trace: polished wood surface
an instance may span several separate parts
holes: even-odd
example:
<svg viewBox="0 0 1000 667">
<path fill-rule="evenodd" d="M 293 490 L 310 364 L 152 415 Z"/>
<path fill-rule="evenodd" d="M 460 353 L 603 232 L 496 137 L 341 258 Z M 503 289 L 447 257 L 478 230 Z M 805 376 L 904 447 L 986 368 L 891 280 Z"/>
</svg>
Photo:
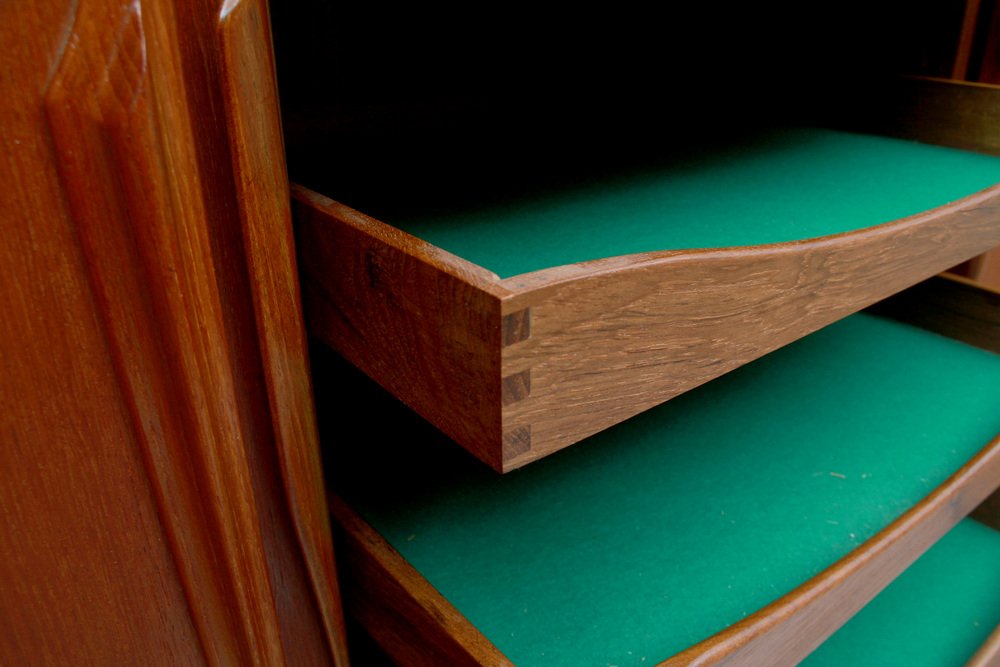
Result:
<svg viewBox="0 0 1000 667">
<path fill-rule="evenodd" d="M 220 18 L 221 81 L 243 237 L 277 453 L 290 517 L 311 579 L 313 590 L 336 663 L 347 664 L 347 651 L 319 447 L 291 221 L 289 184 L 284 168 L 284 154 L 267 7 L 265 0 L 226 0 Z"/>
<path fill-rule="evenodd" d="M 7 664 L 267 664 L 329 664 L 338 653 L 334 625 L 323 622 L 311 562 L 291 521 L 265 386 L 268 333 L 258 332 L 234 174 L 224 89 L 219 84 L 221 38 L 235 53 L 252 33 L 224 36 L 219 8 L 190 2 L 52 1 L 0 7 L 0 32 L 3 36 L 0 121 L 4 149 L 1 253 L 6 279 L 0 283 L 0 345 L 3 349 L 0 484 L 0 593 L 0 662 Z M 276 193 L 263 189 L 257 204 Z"/>
<path fill-rule="evenodd" d="M 132 403 L 124 394 L 99 307 L 101 297 L 92 288 L 88 258 L 79 243 L 77 225 L 60 181 L 59 164 L 41 97 L 73 34 L 77 7 L 72 1 L 0 4 L 0 33 L 3 44 L 0 107 L 0 172 L 5 185 L 0 191 L 0 260 L 5 276 L 0 283 L 0 364 L 0 434 L 0 524 L 0 608 L 5 629 L 0 634 L 0 661 L 10 664 L 68 665 L 84 657 L 96 664 L 129 664 L 157 655 L 161 664 L 199 664 L 207 657 L 187 602 L 187 591 L 174 558 L 155 489 L 147 480 L 147 451 L 135 430 Z M 129 265 L 107 267 L 125 279 Z"/>
<path fill-rule="evenodd" d="M 658 252 L 585 262 L 498 280 L 488 271 L 306 189 L 295 187 L 295 207 L 311 331 L 492 467 L 506 472 L 556 451 L 705 382 L 1000 243 L 1000 185 L 927 213 L 866 229 L 811 240 L 754 247 Z"/>
</svg>

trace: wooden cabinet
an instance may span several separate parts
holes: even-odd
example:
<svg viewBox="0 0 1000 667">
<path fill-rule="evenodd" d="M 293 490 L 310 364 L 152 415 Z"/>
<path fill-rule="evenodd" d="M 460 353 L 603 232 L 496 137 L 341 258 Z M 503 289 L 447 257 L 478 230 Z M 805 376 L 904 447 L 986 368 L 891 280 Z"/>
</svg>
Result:
<svg viewBox="0 0 1000 667">
<path fill-rule="evenodd" d="M 259 2 L 195 3 L 86 1 L 5 4 L 0 12 L 3 39 L 0 126 L 3 147 L 2 256 L 0 420 L 0 569 L 1 663 L 24 665 L 91 664 L 327 664 L 345 655 L 305 361 L 265 5 Z"/>
<path fill-rule="evenodd" d="M 366 177 L 387 151 L 405 148 L 396 176 L 424 164 L 508 148 L 524 127 L 546 148 L 532 158 L 507 151 L 531 188 L 602 165 L 649 159 L 654 146 L 690 147 L 761 121 L 864 98 L 838 95 L 872 61 L 889 66 L 898 45 L 883 39 L 894 12 L 869 13 L 870 24 L 854 32 L 849 11 L 832 14 L 820 31 L 784 31 L 787 7 L 771 6 L 728 14 L 691 8 L 667 21 L 644 21 L 624 9 L 616 15 L 543 16 L 533 5 L 507 6 L 486 24 L 457 5 L 420 9 L 370 3 L 290 3 L 274 8 L 279 77 L 276 85 L 268 10 L 261 0 L 208 2 L 45 1 L 0 6 L 2 189 L 0 373 L 0 617 L 0 662 L 15 664 L 348 664 L 316 415 L 325 423 L 322 458 L 332 479 L 364 476 L 340 456 L 384 437 L 375 427 L 390 419 L 402 428 L 392 437 L 413 450 L 466 455 L 373 389 L 351 389 L 363 402 L 348 416 L 324 383 L 314 403 L 311 384 L 354 377 L 349 368 L 320 348 L 309 370 L 285 157 L 296 181 L 331 195 L 321 181 L 349 184 L 366 197 L 379 194 L 380 183 Z M 745 662 L 800 658 L 998 484 L 996 442 L 950 478 L 937 480 L 926 498 L 810 584 L 717 636 L 711 649 Z M 332 502 L 349 611 L 401 662 L 434 664 L 503 662 L 496 646 L 336 494 Z M 776 341 L 754 343 L 740 364 L 981 249 L 997 224 L 955 209 L 933 237 L 952 239 L 900 282 L 869 276 L 871 294 Z M 915 318 L 982 347 L 996 342 L 996 295 L 962 284 L 930 283 L 909 294 L 921 307 Z M 997 149 L 996 108 L 973 101 L 976 112 L 954 131 L 934 119 L 949 112 L 947 96 L 889 122 L 892 129 L 908 118 L 928 137 L 939 131 Z M 443 493 L 447 460 L 440 468 L 373 483 Z M 448 166 L 460 197 L 481 195 L 487 187 L 457 161 Z M 525 319 L 486 327 L 502 343 L 526 332 Z M 527 380 L 493 386 L 494 406 L 527 388 Z M 467 458 L 458 462 L 494 483 L 501 478 Z M 773 72 L 818 83 L 790 90 Z M 833 48 L 847 32 L 855 37 L 850 54 Z M 554 456 L 585 457 L 592 441 Z M 479 425 L 451 417 L 474 436 Z M 523 479 L 548 459 L 514 473 Z M 415 187 L 402 196 L 426 204 Z M 788 58 L 802 48 L 818 59 Z M 559 166 L 537 156 L 562 155 Z M 985 87 L 962 95 L 993 96 Z M 447 138 L 456 152 L 438 153 Z"/>
</svg>

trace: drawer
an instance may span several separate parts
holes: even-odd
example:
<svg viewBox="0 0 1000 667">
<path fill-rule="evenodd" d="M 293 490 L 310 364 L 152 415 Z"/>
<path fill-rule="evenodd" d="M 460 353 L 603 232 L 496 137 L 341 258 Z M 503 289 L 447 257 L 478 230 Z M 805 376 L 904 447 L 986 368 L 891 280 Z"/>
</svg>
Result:
<svg viewBox="0 0 1000 667">
<path fill-rule="evenodd" d="M 462 147 L 453 159 L 402 149 L 400 159 L 373 151 L 366 168 L 361 157 L 331 156 L 332 170 L 369 185 L 354 196 L 348 187 L 341 203 L 300 185 L 292 189 L 309 330 L 492 468 L 506 472 L 543 457 L 691 389 L 1000 243 L 1000 158 L 872 135 L 800 127 L 744 130 L 693 145 L 668 144 L 663 154 L 643 157 L 640 168 L 610 157 L 583 171 L 559 162 L 574 177 L 526 186 L 511 176 L 518 151 L 493 145 L 482 151 Z M 923 113 L 913 123 L 917 136 L 994 151 L 994 138 L 981 131 L 999 105 L 1000 89 L 952 87 L 921 81 L 914 94 Z"/>
<path fill-rule="evenodd" d="M 329 450 L 331 499 L 348 609 L 401 664 L 635 665 L 766 656 L 772 664 L 802 659 L 1000 484 L 1000 355 L 869 313 L 859 313 L 527 468 L 497 477 L 358 374 L 349 380 L 343 361 L 319 349 L 314 359 L 321 424 L 332 439 L 352 420 L 366 430 L 365 442 Z M 1000 316 L 999 296 L 958 281 L 938 279 L 881 307 L 882 312 L 900 310 L 958 337 L 998 349 Z M 329 383 L 341 379 L 356 403 L 346 405 Z M 909 297 L 929 305 L 925 313 L 904 305 Z"/>
</svg>

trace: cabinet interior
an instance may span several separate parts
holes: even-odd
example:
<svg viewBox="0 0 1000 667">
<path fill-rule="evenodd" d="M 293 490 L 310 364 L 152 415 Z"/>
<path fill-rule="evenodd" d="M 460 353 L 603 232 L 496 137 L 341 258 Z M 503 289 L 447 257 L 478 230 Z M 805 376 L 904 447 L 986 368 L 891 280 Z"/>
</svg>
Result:
<svg viewBox="0 0 1000 667">
<path fill-rule="evenodd" d="M 625 6 L 583 15 L 578 8 L 505 3 L 488 22 L 470 17 L 461 4 L 331 3 L 310 2 L 275 4 L 272 17 L 290 179 L 367 212 L 407 215 L 461 209 L 471 204 L 504 202 L 510 192 L 533 194 L 597 180 L 745 138 L 764 129 L 787 125 L 895 132 L 906 115 L 889 95 L 901 74 L 945 76 L 953 42 L 926 37 L 961 22 L 962 3 L 943 3 L 931 13 L 907 3 L 839 3 L 818 21 L 811 8 L 786 3 L 733 7 L 711 5 L 674 11 L 666 22 Z M 555 483 L 537 483 L 538 492 L 501 501 L 520 504 L 524 521 L 538 522 L 539 531 L 572 530 L 557 514 L 564 499 L 536 495 L 558 493 L 563 462 L 604 470 L 615 465 L 594 452 L 614 450 L 614 437 L 658 418 L 648 413 L 507 479 L 492 474 L 326 349 L 313 349 L 318 411 L 331 490 L 360 505 L 365 520 L 380 514 L 386 525 L 377 526 L 404 554 L 421 537 L 403 521 L 434 527 L 431 520 L 416 516 L 421 502 L 461 513 L 443 523 L 474 527 L 483 508 L 463 502 L 470 489 L 500 485 L 531 488 L 533 478 L 553 477 Z M 815 513 L 816 543 L 830 550 L 796 562 L 784 585 L 768 577 L 756 593 L 718 617 L 719 603 L 697 629 L 682 626 L 656 658 L 661 660 L 760 608 L 831 564 L 919 500 L 997 433 L 994 424 L 950 450 L 937 477 L 897 498 L 871 501 L 888 512 L 870 518 L 831 495 Z M 677 542 L 687 541 L 691 526 L 726 515 L 717 485 L 736 492 L 726 505 L 782 523 L 771 511 L 789 496 L 760 461 L 760 443 L 771 439 L 758 433 L 751 448 L 735 444 L 726 456 L 696 450 L 683 465 L 705 465 L 705 470 L 679 471 L 675 486 L 702 485 L 669 503 Z M 749 375 L 770 373 L 771 357 L 658 409 L 677 412 Z M 846 472 L 827 460 L 814 471 L 825 486 L 868 482 L 863 469 Z M 929 401 L 925 416 L 951 411 L 925 388 L 954 390 L 955 409 L 970 389 L 935 385 L 940 378 L 909 387 Z M 808 551 L 794 522 L 785 522 L 789 537 L 757 544 L 762 553 L 781 553 L 789 544 Z M 794 355 L 855 324 L 833 326 L 772 356 Z M 707 422 L 733 420 L 734 411 L 710 398 L 699 404 Z M 365 442 L 353 444 L 343 432 L 344 420 L 371 423 Z M 638 530 L 636 521 L 588 522 L 588 530 Z M 805 428 L 798 439 L 835 456 L 838 449 Z M 601 556 L 611 559 L 634 546 L 623 532 Z M 732 598 L 720 572 L 734 569 L 730 563 L 712 573 L 720 602 Z M 977 410 L 989 414 L 996 389 L 988 378 L 974 395 L 990 404 Z M 894 326 L 864 314 L 850 321 L 878 328 L 891 339 Z M 708 541 L 680 558 L 690 564 L 714 548 Z M 337 386 L 350 386 L 354 401 L 347 404 L 331 399 Z M 745 412 L 762 414 L 783 401 L 761 389 L 756 398 L 776 404 Z M 906 446 L 895 460 L 920 467 L 923 462 Z M 488 573 L 499 577 L 493 584 L 507 591 L 517 573 Z M 770 524 L 751 528 L 744 538 L 772 532 Z M 886 472 L 894 467 L 892 452 L 866 447 L 886 457 Z M 788 391 L 808 385 L 811 365 L 803 360 L 805 379 Z M 771 487 L 777 495 L 767 502 L 756 487 Z M 632 485 L 627 473 L 607 484 Z M 859 381 L 858 389 L 878 391 L 874 383 Z M 872 416 L 872 430 L 877 441 L 879 418 Z M 731 478 L 719 483 L 720 465 Z M 528 546 L 525 563 L 538 556 Z M 832 506 L 844 514 L 829 519 Z M 631 638 L 616 631 L 614 642 Z"/>
</svg>

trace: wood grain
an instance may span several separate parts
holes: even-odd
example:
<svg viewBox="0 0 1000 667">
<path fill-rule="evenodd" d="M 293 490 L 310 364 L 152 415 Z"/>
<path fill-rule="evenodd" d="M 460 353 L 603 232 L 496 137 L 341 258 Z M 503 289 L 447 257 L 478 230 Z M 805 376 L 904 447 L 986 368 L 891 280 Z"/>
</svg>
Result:
<svg viewBox="0 0 1000 667">
<path fill-rule="evenodd" d="M 0 284 L 0 343 L 3 347 L 0 483 L 0 590 L 0 662 L 7 664 L 325 664 L 331 661 L 299 543 L 292 529 L 277 461 L 243 242 L 219 81 L 219 54 L 211 45 L 219 28 L 219 8 L 206 3 L 86 0 L 68 5 L 52 1 L 0 7 L 2 105 L 0 111 L 3 234 L 0 250 L 7 279 Z"/>
<path fill-rule="evenodd" d="M 552 452 L 718 376 L 923 279 L 1000 241 L 1000 188 L 995 188 L 931 213 L 856 232 L 809 241 L 748 248 L 662 253 L 605 260 L 549 270 L 501 281 L 513 294 L 504 300 L 504 312 L 532 308 L 532 336 L 528 340 L 503 349 L 502 375 L 507 376 L 531 368 L 531 396 L 504 407 L 504 430 L 531 425 L 532 449 L 504 462 L 508 470 Z"/>
<path fill-rule="evenodd" d="M 204 664 L 205 654 L 161 517 L 157 495 L 145 476 L 147 451 L 135 429 L 136 421 L 104 330 L 100 294 L 92 290 L 89 262 L 81 249 L 73 211 L 63 191 L 58 168 L 67 156 L 56 153 L 42 97 L 60 68 L 92 66 L 94 74 L 108 73 L 108 84 L 128 82 L 127 67 L 110 53 L 119 39 L 135 44 L 134 17 L 128 8 L 104 8 L 102 42 L 80 42 L 82 22 L 97 18 L 74 2 L 0 3 L 0 72 L 0 177 L 5 185 L 0 190 L 0 264 L 5 268 L 0 290 L 0 479 L 0 612 L 4 627 L 0 635 L 0 663 L 15 665 L 120 664 Z M 106 267 L 119 281 L 130 278 L 130 265 Z M 78 102 L 82 112 L 94 101 L 90 94 Z M 110 219 L 121 214 L 113 207 L 103 213 Z M 140 299 L 138 317 L 150 306 Z M 129 37 L 115 35 L 125 29 L 133 31 Z"/>
<path fill-rule="evenodd" d="M 263 0 L 230 0 L 222 6 L 219 29 L 221 64 L 220 76 L 243 236 L 274 435 L 290 517 L 308 569 L 334 662 L 347 665 L 346 636 L 337 580 L 319 448 L 291 222 L 289 185 L 284 167 L 284 154 L 267 7 Z"/>
<path fill-rule="evenodd" d="M 302 187 L 293 187 L 298 245 L 302 263 L 304 297 L 309 330 L 486 463 L 498 469 L 502 466 L 500 353 L 501 345 L 500 295 L 507 294 L 491 273 Z"/>
<path fill-rule="evenodd" d="M 145 37 L 137 7 L 124 9 L 92 3 L 79 13 L 70 39 L 87 46 L 67 51 L 44 98 L 67 198 L 90 272 L 91 287 L 101 302 L 102 318 L 157 494 L 165 526 L 186 589 L 189 605 L 209 661 L 217 664 L 244 656 L 242 630 L 228 612 L 231 593 L 212 570 L 217 557 L 210 537 L 217 527 L 185 520 L 200 508 L 199 479 L 185 472 L 186 453 L 170 446 L 171 441 L 198 435 L 187 431 L 188 419 L 208 432 L 214 427 L 185 417 L 194 411 L 196 377 L 170 381 L 155 359 L 175 353 L 185 342 L 173 340 L 157 326 L 172 315 L 157 310 L 158 300 L 134 293 L 133 286 L 151 283 L 138 244 L 159 241 L 134 238 L 143 231 L 168 230 L 173 225 L 171 194 L 164 186 L 157 162 L 163 152 L 154 129 L 158 121 L 151 97 Z M 184 286 L 177 286 L 167 307 L 176 306 L 181 314 Z M 179 251 L 173 242 L 162 249 L 167 263 L 174 264 Z M 168 400 L 184 405 L 181 415 L 163 405 Z M 110 23 L 117 29 L 109 34 L 104 27 Z M 147 205 L 137 209 L 133 206 L 142 200 Z"/>
<path fill-rule="evenodd" d="M 930 212 L 867 229 L 810 240 L 752 247 L 646 253 L 557 267 L 498 281 L 492 274 L 404 233 L 302 188 L 296 189 L 296 210 L 311 331 L 492 467 L 505 472 L 549 454 L 697 386 L 1000 243 L 1000 185 Z"/>
<path fill-rule="evenodd" d="M 345 578 L 345 603 L 355 617 L 390 656 L 401 666 L 427 667 L 479 665 L 500 666 L 513 664 L 424 579 L 372 528 L 338 497 L 331 496 L 332 517 L 338 529 L 338 546 Z"/>
</svg>

